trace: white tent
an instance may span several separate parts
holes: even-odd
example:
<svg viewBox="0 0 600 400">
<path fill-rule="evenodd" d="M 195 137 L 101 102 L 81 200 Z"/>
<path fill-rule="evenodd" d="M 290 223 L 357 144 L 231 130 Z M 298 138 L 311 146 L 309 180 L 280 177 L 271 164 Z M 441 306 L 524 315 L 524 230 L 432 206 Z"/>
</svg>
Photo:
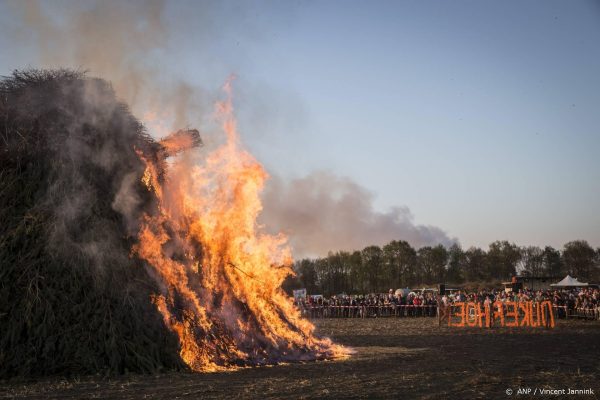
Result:
<svg viewBox="0 0 600 400">
<path fill-rule="evenodd" d="M 576 278 L 574 278 L 569 275 L 567 275 L 564 279 L 557 283 L 549 285 L 552 287 L 583 287 L 588 286 L 588 283 L 579 282 Z"/>
</svg>

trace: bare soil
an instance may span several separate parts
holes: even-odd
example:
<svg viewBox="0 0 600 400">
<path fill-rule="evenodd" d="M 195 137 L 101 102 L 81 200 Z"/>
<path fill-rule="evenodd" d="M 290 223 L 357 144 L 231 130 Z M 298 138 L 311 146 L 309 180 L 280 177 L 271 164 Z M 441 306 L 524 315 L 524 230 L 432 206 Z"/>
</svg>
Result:
<svg viewBox="0 0 600 400">
<path fill-rule="evenodd" d="M 315 320 L 318 332 L 354 349 L 355 353 L 348 359 L 245 369 L 233 372 L 205 374 L 173 373 L 158 375 L 131 375 L 108 379 L 92 376 L 77 379 L 47 378 L 35 381 L 0 381 L 0 398 L 55 399 L 99 398 L 104 399 L 277 399 L 326 399 L 330 398 L 355 399 L 375 398 L 379 399 L 508 398 L 507 389 L 514 390 L 511 397 L 524 398 L 533 397 L 533 390 L 538 389 L 537 397 L 558 397 L 539 395 L 539 389 L 593 389 L 596 395 L 566 396 L 570 398 L 600 398 L 600 321 L 558 321 L 555 329 L 526 328 L 522 329 L 498 328 L 493 329 L 437 327 L 434 318 L 397 319 L 393 318 L 367 319 L 331 319 Z M 532 395 L 518 395 L 518 388 L 532 388 Z"/>
</svg>

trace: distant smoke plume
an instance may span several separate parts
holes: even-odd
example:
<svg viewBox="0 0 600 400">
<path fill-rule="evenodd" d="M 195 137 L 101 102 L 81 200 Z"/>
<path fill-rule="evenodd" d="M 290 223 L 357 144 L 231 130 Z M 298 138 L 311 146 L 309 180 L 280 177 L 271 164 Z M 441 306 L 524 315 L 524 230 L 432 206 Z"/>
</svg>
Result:
<svg viewBox="0 0 600 400">
<path fill-rule="evenodd" d="M 296 258 L 306 256 L 321 256 L 332 250 L 359 250 L 369 245 L 382 245 L 392 240 L 405 240 L 415 247 L 440 244 L 447 245 L 457 242 L 438 227 L 414 224 L 413 216 L 407 207 L 396 207 L 387 212 L 379 212 L 373 208 L 373 195 L 365 188 L 348 178 L 341 177 L 325 172 L 315 172 L 305 177 L 285 182 L 273 176 L 264 196 L 264 208 L 262 221 L 269 229 L 280 230 L 288 235 Z"/>
</svg>

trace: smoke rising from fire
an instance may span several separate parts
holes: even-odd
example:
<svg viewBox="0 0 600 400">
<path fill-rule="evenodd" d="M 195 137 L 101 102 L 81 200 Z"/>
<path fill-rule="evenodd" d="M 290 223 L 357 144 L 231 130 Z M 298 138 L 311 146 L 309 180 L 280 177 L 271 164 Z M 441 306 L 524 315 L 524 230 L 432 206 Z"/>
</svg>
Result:
<svg viewBox="0 0 600 400">
<path fill-rule="evenodd" d="M 103 77 L 111 82 L 118 96 L 127 103 L 155 137 L 163 137 L 173 131 L 188 127 L 199 127 L 207 150 L 218 145 L 219 135 L 213 135 L 209 117 L 217 95 L 179 78 L 165 75 L 161 65 L 178 62 L 167 58 L 175 35 L 174 23 L 187 24 L 190 20 L 176 21 L 166 12 L 167 4 L 160 0 L 139 2 L 93 1 L 74 6 L 64 3 L 50 9 L 42 2 L 34 0 L 11 3 L 12 10 L 21 21 L 12 31 L 15 41 L 33 49 L 37 55 L 36 66 L 47 67 L 67 66 L 89 70 L 91 75 Z M 383 213 L 374 209 L 372 193 L 349 178 L 336 176 L 332 173 L 314 172 L 304 177 L 287 181 L 275 175 L 266 183 L 262 221 L 271 232 L 282 231 L 289 235 L 295 256 L 321 255 L 330 250 L 358 249 L 371 244 L 382 244 L 393 239 L 405 239 L 414 246 L 453 243 L 452 239 L 438 227 L 416 225 L 408 208 L 398 207 Z M 223 12 L 229 6 L 203 3 L 194 17 L 193 34 L 200 54 L 206 56 L 199 71 L 206 71 L 208 65 L 216 63 L 202 47 L 210 47 L 210 41 L 223 36 L 237 24 L 252 35 L 253 27 L 246 25 L 238 15 L 248 11 L 238 10 L 237 14 Z M 269 129 L 280 116 L 271 108 L 252 114 L 251 126 L 243 129 L 246 134 L 261 137 L 255 130 Z M 135 201 L 134 196 L 127 191 L 128 183 L 123 181 L 123 189 L 114 205 L 124 213 Z M 251 107 L 260 107 L 260 103 L 268 103 L 263 90 L 256 90 L 256 95 L 246 93 L 245 98 L 259 99 Z M 296 125 L 303 108 L 294 103 L 292 117 L 284 116 Z M 231 71 L 221 71 L 220 80 Z M 271 99 L 280 105 L 282 98 Z M 286 130 L 286 126 L 278 126 L 278 130 Z"/>
<path fill-rule="evenodd" d="M 302 178 L 294 179 L 287 182 L 274 176 L 264 195 L 264 208 L 262 221 L 268 228 L 284 232 L 288 235 L 296 257 L 325 255 L 329 250 L 359 250 L 371 244 L 382 245 L 392 240 L 405 240 L 415 247 L 440 244 L 447 245 L 457 242 L 438 227 L 414 224 L 413 216 L 407 207 L 396 207 L 387 212 L 380 212 L 374 209 L 372 193 L 349 178 L 340 177 L 328 172 L 319 171 Z"/>
<path fill-rule="evenodd" d="M 11 30 L 14 41 L 33 50 L 35 66 L 47 68 L 71 68 L 84 70 L 95 76 L 100 76 L 110 81 L 120 99 L 129 105 L 135 115 L 139 116 L 151 131 L 159 136 L 166 135 L 170 129 L 185 127 L 190 123 L 190 109 L 197 113 L 200 106 L 199 89 L 183 81 L 161 75 L 160 65 L 165 61 L 164 51 L 169 47 L 170 30 L 165 18 L 165 3 L 161 0 L 152 0 L 140 2 L 102 1 L 83 2 L 78 4 L 62 3 L 55 4 L 50 8 L 47 3 L 34 0 L 26 0 L 9 4 L 16 17 L 22 21 Z M 211 11 L 209 6 L 202 15 L 209 15 Z"/>
</svg>

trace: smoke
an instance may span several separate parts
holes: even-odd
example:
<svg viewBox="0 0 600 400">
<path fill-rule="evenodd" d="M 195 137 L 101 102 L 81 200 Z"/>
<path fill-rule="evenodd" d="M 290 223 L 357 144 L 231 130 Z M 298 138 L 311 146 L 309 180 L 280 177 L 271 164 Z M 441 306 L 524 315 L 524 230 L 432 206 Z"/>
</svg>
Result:
<svg viewBox="0 0 600 400">
<path fill-rule="evenodd" d="M 291 180 L 287 182 L 277 177 L 273 177 L 264 195 L 264 207 L 262 221 L 269 229 L 279 230 L 288 235 L 296 257 L 319 256 L 325 255 L 328 251 L 345 250 L 359 250 L 369 245 L 382 245 L 392 240 L 405 240 L 415 247 L 442 244 L 447 246 L 457 242 L 438 227 L 414 224 L 413 216 L 407 207 L 396 207 L 386 212 L 379 212 L 373 208 L 373 195 L 366 189 L 350 179 L 337 176 L 331 173 L 321 171 L 312 173 L 306 177 Z"/>
<path fill-rule="evenodd" d="M 7 104 L 13 107 L 10 111 L 19 125 L 12 125 L 30 136 L 26 142 L 37 151 L 43 151 L 35 158 L 47 160 L 49 166 L 43 168 L 48 175 L 44 180 L 49 186 L 41 204 L 53 215 L 54 221 L 49 230 L 48 244 L 56 254 L 83 255 L 99 272 L 109 267 L 129 265 L 128 249 L 123 247 L 120 222 L 113 216 L 113 210 L 121 213 L 130 232 L 136 232 L 140 213 L 140 181 L 144 168 L 135 150 L 141 151 L 148 147 L 141 125 L 131 116 L 124 105 L 116 101 L 112 88 L 105 82 L 98 79 L 84 79 L 81 75 L 66 71 L 29 71 L 16 75 L 5 83 L 11 90 L 6 91 Z"/>
<path fill-rule="evenodd" d="M 202 105 L 200 99 L 201 89 L 186 82 L 162 74 L 161 66 L 166 61 L 171 31 L 166 20 L 165 2 L 161 0 L 136 1 L 126 2 L 108 0 L 76 3 L 46 3 L 35 0 L 26 0 L 7 4 L 14 18 L 21 22 L 11 30 L 5 27 L 4 32 L 8 31 L 16 44 L 31 47 L 35 68 L 70 68 L 88 71 L 90 75 L 97 76 L 110 81 L 119 98 L 131 107 L 134 115 L 142 117 L 149 129 L 158 136 L 166 135 L 170 130 L 187 126 L 190 122 L 192 110 L 197 114 Z M 160 110 L 161 124 L 157 123 L 156 110 Z M 203 15 L 210 14 L 210 8 L 206 6 Z"/>
<path fill-rule="evenodd" d="M 110 194 L 110 206 L 123 216 L 129 234 L 137 233 L 141 200 L 138 192 L 142 166 L 134 148 L 141 149 L 135 137 L 139 130 L 134 121 L 123 127 L 121 108 L 131 107 L 133 114 L 142 117 L 147 130 L 155 136 L 171 138 L 164 142 L 172 147 L 171 152 L 176 152 L 177 140 L 186 139 L 189 135 L 169 136 L 170 133 L 190 123 L 192 112 L 199 115 L 199 100 L 201 91 L 190 84 L 161 74 L 161 62 L 167 51 L 172 30 L 166 20 L 166 3 L 161 0 L 123 2 L 119 1 L 45 2 L 34 0 L 24 0 L 0 5 L 12 16 L 2 30 L 11 45 L 8 51 L 17 55 L 20 47 L 28 50 L 29 60 L 38 68 L 71 68 L 106 79 L 110 84 L 94 79 L 79 81 L 73 85 L 61 83 L 61 93 L 48 95 L 45 99 L 68 117 L 68 123 L 62 129 L 56 148 L 49 148 L 61 162 L 57 164 L 61 170 L 49 191 L 48 205 L 53 209 L 56 221 L 49 243 L 58 251 L 83 253 L 92 258 L 100 271 L 106 265 L 127 260 L 128 254 L 121 255 L 110 231 L 114 228 L 100 224 L 91 224 L 84 235 L 77 227 L 84 220 L 91 220 L 97 211 L 95 205 L 104 201 L 101 196 Z M 109 193 L 99 193 L 91 188 L 85 166 L 92 164 L 100 174 L 108 174 L 111 180 Z M 123 256 L 118 260 L 109 259 L 116 254 Z M 120 105 L 114 98 L 113 93 L 124 103 Z M 77 98 L 76 104 L 65 104 Z M 95 136 L 93 141 L 85 134 Z M 211 13 L 207 6 L 205 14 Z"/>
<path fill-rule="evenodd" d="M 182 32 L 190 31 L 199 50 L 192 56 L 202 60 L 202 73 L 219 68 L 214 56 L 212 44 L 227 36 L 250 36 L 260 40 L 260 35 L 249 21 L 247 7 L 215 3 L 194 4 L 193 16 L 186 15 L 178 5 L 158 0 L 125 2 L 108 0 L 77 3 L 46 3 L 35 0 L 8 3 L 18 23 L 10 29 L 13 40 L 36 54 L 35 67 L 64 67 L 79 68 L 110 81 L 119 98 L 130 106 L 134 115 L 139 117 L 154 137 L 164 137 L 180 128 L 201 127 L 206 152 L 220 140 L 210 135 L 211 127 L 207 124 L 212 108 L 213 98 L 208 91 L 179 77 L 165 76 L 165 64 L 177 63 L 177 59 L 169 58 Z M 349 179 L 318 171 L 304 178 L 286 182 L 276 177 L 267 183 L 263 221 L 272 232 L 279 229 L 289 234 L 296 256 L 325 254 L 329 250 L 358 249 L 370 244 L 381 244 L 393 239 L 405 239 L 414 246 L 454 242 L 438 227 L 416 225 L 407 207 L 398 207 L 385 212 L 374 211 L 371 193 Z M 304 126 L 305 112 L 300 101 L 250 82 L 250 93 L 240 92 L 253 105 L 245 108 L 251 136 L 260 141 L 266 138 L 258 134 L 273 128 L 290 133 L 289 126 Z M 138 202 L 131 188 L 131 177 L 125 177 L 112 206 L 127 216 Z M 102 158 L 109 161 L 116 153 L 107 148 Z M 219 70 L 221 78 L 232 72 L 240 71 Z M 303 136 L 298 133 L 293 140 L 302 140 Z"/>
</svg>

